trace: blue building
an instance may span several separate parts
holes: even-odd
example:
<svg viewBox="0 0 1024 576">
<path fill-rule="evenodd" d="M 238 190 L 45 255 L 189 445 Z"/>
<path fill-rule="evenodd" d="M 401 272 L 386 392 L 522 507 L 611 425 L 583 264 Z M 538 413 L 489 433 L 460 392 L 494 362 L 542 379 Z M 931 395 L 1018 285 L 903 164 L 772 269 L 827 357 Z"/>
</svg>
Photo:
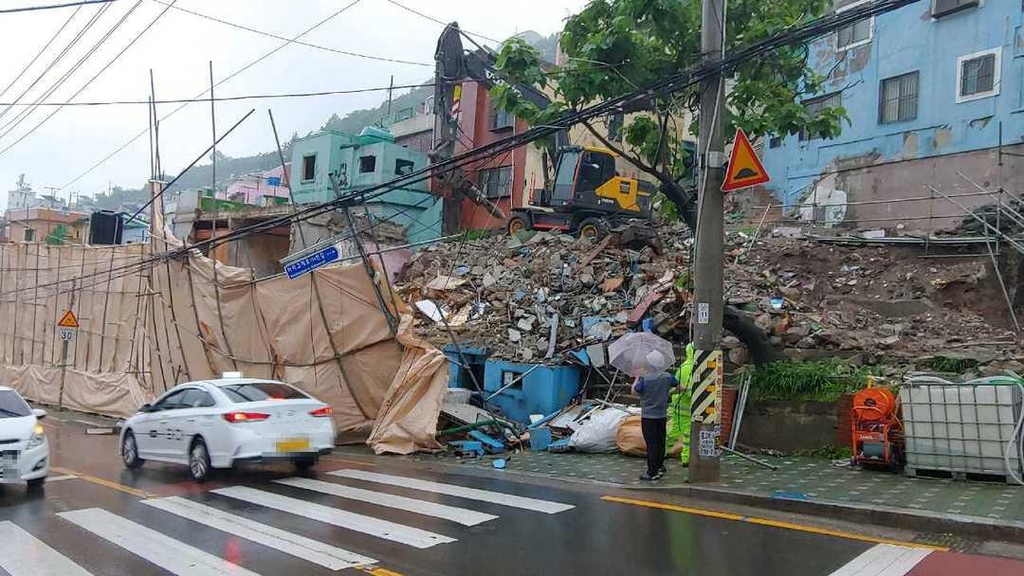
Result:
<svg viewBox="0 0 1024 576">
<path fill-rule="evenodd" d="M 356 136 L 328 129 L 295 141 L 292 150 L 292 189 L 296 204 L 321 203 L 336 198 L 329 176 L 333 174 L 338 182 L 341 195 L 390 181 L 398 176 L 422 169 L 428 164 L 425 154 L 396 144 L 394 138 L 388 131 L 369 126 Z M 366 208 L 375 217 L 400 225 L 406 229 L 408 242 L 413 243 L 439 238 L 441 230 L 441 201 L 428 192 L 427 181 L 397 188 L 367 202 Z"/>
<path fill-rule="evenodd" d="M 802 102 L 809 109 L 831 106 L 844 106 L 851 120 L 838 138 L 826 140 L 802 134 L 768 139 L 764 152 L 765 165 L 773 181 L 766 187 L 791 211 L 828 225 L 856 228 L 896 228 L 909 231 L 929 231 L 954 227 L 965 215 L 961 209 L 927 186 L 946 194 L 962 194 L 956 201 L 968 208 L 996 202 L 962 176 L 987 189 L 1022 190 L 1021 159 L 1004 153 L 1019 154 L 1024 133 L 1024 37 L 1021 2 L 1005 0 L 926 0 L 856 23 L 814 43 L 810 48 L 810 65 L 829 79 L 823 92 Z M 860 4 L 861 0 L 836 0 L 837 12 Z"/>
</svg>

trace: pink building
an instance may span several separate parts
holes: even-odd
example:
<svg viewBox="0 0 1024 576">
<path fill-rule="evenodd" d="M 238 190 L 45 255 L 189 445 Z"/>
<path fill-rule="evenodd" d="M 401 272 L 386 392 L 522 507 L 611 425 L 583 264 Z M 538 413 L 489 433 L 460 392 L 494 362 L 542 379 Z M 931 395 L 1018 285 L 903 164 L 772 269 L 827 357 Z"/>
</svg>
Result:
<svg viewBox="0 0 1024 576">
<path fill-rule="evenodd" d="M 266 171 L 249 173 L 239 177 L 229 185 L 224 195 L 229 200 L 256 205 L 267 205 L 274 202 L 268 202 L 262 198 L 289 198 L 288 189 L 285 185 L 285 170 L 290 174 L 290 162 L 284 168 L 278 167 Z"/>
</svg>

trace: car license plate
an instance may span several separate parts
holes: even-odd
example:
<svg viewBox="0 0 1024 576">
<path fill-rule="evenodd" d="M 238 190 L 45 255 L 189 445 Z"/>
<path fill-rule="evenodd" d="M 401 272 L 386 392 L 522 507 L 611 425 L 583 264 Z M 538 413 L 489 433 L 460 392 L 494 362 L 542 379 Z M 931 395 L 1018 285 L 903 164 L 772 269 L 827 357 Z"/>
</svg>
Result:
<svg viewBox="0 0 1024 576">
<path fill-rule="evenodd" d="M 276 451 L 283 453 L 288 453 L 306 451 L 310 449 L 310 439 L 288 439 L 276 443 Z"/>
<path fill-rule="evenodd" d="M 0 478 L 7 480 L 17 480 L 20 476 L 19 453 L 15 451 L 6 451 L 2 453 L 2 463 L 0 463 Z"/>
</svg>

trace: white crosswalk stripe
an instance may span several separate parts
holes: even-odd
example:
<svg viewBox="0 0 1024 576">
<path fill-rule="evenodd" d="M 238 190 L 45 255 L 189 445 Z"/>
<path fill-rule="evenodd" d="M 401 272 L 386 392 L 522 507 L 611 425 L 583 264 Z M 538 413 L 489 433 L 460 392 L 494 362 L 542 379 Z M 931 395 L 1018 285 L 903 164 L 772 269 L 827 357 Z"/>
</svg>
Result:
<svg viewBox="0 0 1024 576">
<path fill-rule="evenodd" d="M 337 570 L 376 563 L 376 560 L 299 535 L 264 524 L 202 504 L 178 497 L 143 500 L 142 503 L 283 552 L 309 561 L 333 570 Z"/>
<path fill-rule="evenodd" d="M 278 483 L 291 486 L 382 506 L 444 519 L 453 521 L 466 526 L 472 526 L 498 518 L 498 516 L 442 504 L 337 484 L 306 478 L 296 477 L 274 481 Z"/>
<path fill-rule="evenodd" d="M 837 570 L 829 576 L 904 576 L 927 556 L 930 554 L 930 550 L 883 544 L 879 544 L 874 546 Z"/>
<path fill-rule="evenodd" d="M 344 528 L 419 548 L 427 548 L 440 544 L 455 542 L 456 539 L 416 528 L 372 517 L 336 509 L 326 506 L 247 487 L 235 486 L 211 491 L 213 493 L 320 521 Z"/>
<path fill-rule="evenodd" d="M 0 567 L 11 576 L 92 576 L 88 572 L 52 548 L 10 521 L 1 521 L 0 526 Z"/>
<path fill-rule="evenodd" d="M 549 501 L 524 497 L 503 493 L 471 488 L 401 476 L 377 473 L 360 470 L 344 469 L 330 472 L 330 475 L 367 481 L 453 496 L 523 509 L 553 514 L 575 508 L 571 505 Z"/>
<path fill-rule="evenodd" d="M 58 516 L 121 547 L 174 574 L 181 576 L 258 576 L 257 574 L 228 561 L 188 545 L 154 530 L 99 508 L 92 508 L 75 511 L 58 513 Z"/>
</svg>

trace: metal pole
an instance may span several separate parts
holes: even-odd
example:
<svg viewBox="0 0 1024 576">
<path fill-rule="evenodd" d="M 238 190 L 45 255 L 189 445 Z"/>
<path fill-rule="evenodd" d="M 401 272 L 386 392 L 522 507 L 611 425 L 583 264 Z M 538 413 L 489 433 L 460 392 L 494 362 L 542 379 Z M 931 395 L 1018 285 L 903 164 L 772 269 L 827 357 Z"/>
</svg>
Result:
<svg viewBox="0 0 1024 576">
<path fill-rule="evenodd" d="M 65 388 L 66 374 L 68 362 L 69 340 L 62 340 L 62 357 L 61 376 L 58 400 L 58 411 L 63 410 L 63 400 Z M 74 304 L 76 285 L 76 280 L 72 278 L 71 283 L 69 310 L 74 310 Z"/>
<path fill-rule="evenodd" d="M 724 80 L 720 74 L 713 74 L 701 83 L 699 141 L 702 151 L 702 178 L 698 199 L 698 226 L 695 265 L 695 308 L 693 330 L 695 346 L 699 351 L 712 351 L 718 349 L 721 339 L 723 304 L 723 258 L 724 230 L 722 185 L 724 180 L 724 140 L 722 130 L 724 111 Z M 724 0 L 703 0 L 701 39 L 702 61 L 708 65 L 723 58 L 724 42 L 725 5 Z M 691 426 L 690 441 L 691 451 L 689 481 L 693 483 L 716 482 L 720 475 L 720 464 L 718 455 L 700 455 L 699 440 L 705 426 L 704 422 L 694 421 Z"/>
</svg>

